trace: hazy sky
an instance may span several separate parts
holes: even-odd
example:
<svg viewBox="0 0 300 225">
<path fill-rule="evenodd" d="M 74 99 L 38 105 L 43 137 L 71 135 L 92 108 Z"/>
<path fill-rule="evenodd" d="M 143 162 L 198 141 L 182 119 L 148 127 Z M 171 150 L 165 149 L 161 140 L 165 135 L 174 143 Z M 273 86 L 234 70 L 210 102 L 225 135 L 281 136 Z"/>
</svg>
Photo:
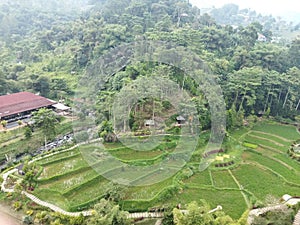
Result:
<svg viewBox="0 0 300 225">
<path fill-rule="evenodd" d="M 268 14 L 277 15 L 284 15 L 286 16 L 288 12 L 290 12 L 294 14 L 298 13 L 300 17 L 300 1 L 294 0 L 190 0 L 190 3 L 199 7 L 200 8 L 209 7 L 211 6 L 220 7 L 228 3 L 232 3 L 236 4 L 240 6 L 240 9 L 246 8 L 250 8 L 255 10 L 260 13 L 270 15 Z"/>
</svg>

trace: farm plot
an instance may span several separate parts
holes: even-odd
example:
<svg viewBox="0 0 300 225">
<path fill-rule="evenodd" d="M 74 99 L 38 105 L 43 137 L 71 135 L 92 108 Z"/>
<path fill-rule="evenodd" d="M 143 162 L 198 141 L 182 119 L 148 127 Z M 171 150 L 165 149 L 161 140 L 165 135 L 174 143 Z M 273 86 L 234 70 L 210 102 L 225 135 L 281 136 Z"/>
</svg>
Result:
<svg viewBox="0 0 300 225">
<path fill-rule="evenodd" d="M 276 173 L 277 173 L 283 177 L 288 181 L 297 184 L 299 184 L 299 190 L 300 188 L 300 172 L 298 171 L 296 171 L 287 164 L 281 163 L 265 156 L 257 154 L 250 152 L 246 152 L 243 154 L 246 154 L 248 160 L 258 163 L 263 166 L 270 169 Z"/>
<path fill-rule="evenodd" d="M 159 150 L 145 151 L 136 151 L 129 148 L 122 148 L 115 150 L 113 149 L 109 150 L 109 153 L 113 156 L 119 159 L 124 160 L 135 160 L 148 159 L 152 159 L 163 154 L 163 152 Z"/>
<path fill-rule="evenodd" d="M 68 157 L 64 160 L 63 158 L 55 161 L 53 161 L 49 164 L 45 166 L 41 175 L 40 178 L 41 179 L 47 178 L 59 175 L 73 171 L 81 167 L 85 167 L 88 166 L 87 162 L 83 159 L 81 155 L 76 155 L 73 157 Z"/>
<path fill-rule="evenodd" d="M 225 171 L 213 171 L 212 173 L 212 177 L 214 182 L 214 186 L 218 188 L 238 188 L 237 184 L 235 182 L 232 177 L 227 170 L 223 170 Z"/>
<path fill-rule="evenodd" d="M 292 159 L 292 158 L 287 155 L 281 154 L 276 154 L 278 155 L 274 156 L 274 158 L 278 159 L 283 162 L 287 164 L 291 167 L 296 171 L 300 172 L 300 162 L 297 161 Z"/>
<path fill-rule="evenodd" d="M 300 138 L 300 134 L 297 132 L 296 127 L 288 125 L 284 125 L 276 123 L 262 122 L 264 123 L 257 124 L 253 129 L 254 131 L 258 131 L 263 132 L 268 134 L 272 134 L 274 136 L 276 135 L 280 137 L 281 139 L 285 137 L 286 141 L 292 141 L 297 139 Z"/>
<path fill-rule="evenodd" d="M 246 134 L 245 141 L 253 144 L 257 144 L 264 148 L 272 149 L 272 150 L 276 151 L 287 152 L 287 151 L 289 147 L 288 145 L 285 145 L 275 142 L 272 140 L 258 136 L 252 135 L 251 133 L 247 135 Z"/>
<path fill-rule="evenodd" d="M 87 167 L 83 171 L 79 171 L 76 173 L 63 174 L 63 175 L 56 179 L 50 180 L 44 180 L 40 181 L 39 189 L 40 188 L 45 188 L 55 190 L 61 193 L 62 193 L 83 183 L 92 178 L 97 176 L 97 173 L 93 170 L 92 169 Z"/>
<path fill-rule="evenodd" d="M 273 142 L 275 144 L 281 146 L 281 145 L 286 146 L 288 146 L 292 144 L 293 140 L 290 140 L 285 138 L 280 135 L 275 135 L 271 133 L 261 132 L 263 131 L 252 130 L 250 134 L 253 136 L 258 137 L 260 137 L 262 139 L 268 140 Z"/>
<path fill-rule="evenodd" d="M 208 169 L 203 171 L 195 173 L 194 175 L 187 179 L 183 180 L 183 182 L 189 186 L 193 187 L 197 187 L 205 185 L 207 186 L 211 186 L 212 185 L 210 175 L 210 173 Z"/>
<path fill-rule="evenodd" d="M 67 158 L 68 157 L 74 156 L 80 154 L 79 150 L 78 149 L 78 148 L 75 149 L 71 151 L 68 151 L 56 154 L 49 157 L 46 157 L 40 160 L 38 160 L 38 164 L 43 165 L 48 164 L 52 162 L 54 162 L 58 160 Z"/>
<path fill-rule="evenodd" d="M 106 179 L 99 175 L 98 176 L 90 180 L 85 183 L 78 186 L 64 193 L 63 196 L 67 198 L 69 201 L 70 207 L 76 209 L 77 206 L 82 205 L 90 201 L 101 198 L 106 192 L 107 190 L 107 185 L 108 185 L 110 181 Z"/>
<path fill-rule="evenodd" d="M 157 195 L 164 189 L 173 184 L 173 178 L 170 178 L 166 180 L 158 183 L 152 184 L 154 185 L 142 186 L 132 187 L 128 188 L 125 194 L 125 199 L 130 200 L 149 200 L 153 198 Z"/>
<path fill-rule="evenodd" d="M 293 196 L 300 196 L 300 189 L 299 187 L 286 184 L 283 179 L 277 176 L 273 173 L 265 169 L 259 167 L 255 165 L 251 165 L 245 164 L 246 165 L 241 165 L 237 168 L 232 171 L 232 172 L 244 189 L 250 191 L 258 199 L 262 201 L 266 198 L 266 196 L 271 194 L 278 198 L 282 197 L 283 195 L 287 193 Z"/>
<path fill-rule="evenodd" d="M 188 203 L 192 201 L 196 201 L 200 203 L 201 200 L 204 199 L 210 204 L 211 208 L 215 208 L 218 204 L 222 206 L 225 213 L 229 214 L 232 218 L 236 219 L 240 218 L 240 217 L 247 208 L 245 201 L 240 191 L 232 190 L 220 190 L 208 189 L 194 188 L 190 188 L 183 191 L 183 193 L 179 193 L 173 196 L 168 202 L 176 206 L 179 203 L 184 204 Z"/>
</svg>

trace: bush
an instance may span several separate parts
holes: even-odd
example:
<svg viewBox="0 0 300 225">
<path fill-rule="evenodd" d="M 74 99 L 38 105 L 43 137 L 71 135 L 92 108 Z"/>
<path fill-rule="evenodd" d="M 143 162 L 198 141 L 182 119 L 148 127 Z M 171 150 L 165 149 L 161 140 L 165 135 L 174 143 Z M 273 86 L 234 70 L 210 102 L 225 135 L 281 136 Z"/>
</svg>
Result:
<svg viewBox="0 0 300 225">
<path fill-rule="evenodd" d="M 81 131 L 76 134 L 75 135 L 75 139 L 77 143 L 84 142 L 88 140 L 89 139 L 89 135 L 88 135 L 87 131 Z"/>
<path fill-rule="evenodd" d="M 244 142 L 243 145 L 244 146 L 248 148 L 255 149 L 259 146 L 258 145 L 246 142 Z"/>
</svg>

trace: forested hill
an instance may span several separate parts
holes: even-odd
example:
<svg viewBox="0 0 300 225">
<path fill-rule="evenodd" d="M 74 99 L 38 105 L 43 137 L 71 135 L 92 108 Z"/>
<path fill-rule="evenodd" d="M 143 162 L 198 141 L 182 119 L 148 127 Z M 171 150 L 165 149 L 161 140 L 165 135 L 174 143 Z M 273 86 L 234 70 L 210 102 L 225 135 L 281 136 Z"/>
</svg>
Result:
<svg viewBox="0 0 300 225">
<path fill-rule="evenodd" d="M 229 111 L 242 113 L 248 115 L 263 111 L 272 115 L 280 115 L 292 118 L 299 111 L 300 49 L 300 39 L 295 39 L 288 45 L 276 43 L 271 43 L 272 34 L 268 29 L 256 21 L 246 26 L 233 27 L 229 25 L 220 25 L 208 14 L 200 14 L 200 10 L 189 4 L 187 0 L 92 0 L 62 1 L 54 0 L 42 1 L 32 0 L 20 1 L 4 1 L 0 6 L 0 95 L 25 90 L 35 92 L 39 92 L 43 95 L 55 99 L 68 98 L 72 96 L 78 80 L 89 64 L 109 50 L 123 43 L 128 43 L 142 37 L 151 40 L 158 40 L 171 41 L 188 48 L 200 55 L 208 64 L 213 72 L 217 75 L 223 89 Z M 141 63 L 137 65 L 130 65 L 123 71 L 115 75 L 108 85 L 107 90 L 113 93 L 121 88 L 130 78 L 147 73 Z M 192 82 L 184 82 L 178 78 L 178 82 L 188 90 L 192 90 Z M 259 34 L 268 34 L 265 39 L 259 40 Z M 176 75 L 176 70 L 168 69 L 170 74 Z M 117 88 L 112 84 L 118 83 Z"/>
<path fill-rule="evenodd" d="M 287 21 L 279 17 L 275 17 L 271 15 L 263 15 L 259 13 L 252 9 L 248 8 L 244 9 L 235 4 L 226 4 L 219 8 L 211 8 L 203 9 L 201 13 L 209 13 L 213 17 L 214 17 L 219 24 L 223 24 L 237 26 L 245 26 L 250 24 L 253 22 L 258 22 L 262 24 L 265 29 L 265 35 L 267 36 L 272 32 L 273 39 L 278 38 L 276 41 L 288 41 L 291 37 L 296 36 L 300 34 L 300 25 L 299 18 L 295 18 L 295 21 Z"/>
</svg>

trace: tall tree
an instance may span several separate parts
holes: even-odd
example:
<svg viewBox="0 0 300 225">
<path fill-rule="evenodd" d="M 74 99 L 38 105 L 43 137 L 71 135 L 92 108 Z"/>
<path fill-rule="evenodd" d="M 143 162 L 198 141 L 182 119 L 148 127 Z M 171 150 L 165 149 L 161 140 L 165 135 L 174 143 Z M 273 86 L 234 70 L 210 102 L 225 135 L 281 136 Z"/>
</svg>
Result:
<svg viewBox="0 0 300 225">
<path fill-rule="evenodd" d="M 118 205 L 115 205 L 110 201 L 103 199 L 101 199 L 99 203 L 94 206 L 94 215 L 90 218 L 88 220 L 87 224 L 90 225 L 129 225 L 131 220 L 127 219 L 128 212 L 122 211 L 120 209 Z"/>
<path fill-rule="evenodd" d="M 55 114 L 51 109 L 43 108 L 42 108 L 35 112 L 33 112 L 33 116 L 32 118 L 34 122 L 35 126 L 41 128 L 44 135 L 45 141 L 46 144 L 47 140 L 47 139 L 52 138 L 55 136 L 56 132 L 55 128 L 59 121 L 57 116 Z"/>
</svg>

